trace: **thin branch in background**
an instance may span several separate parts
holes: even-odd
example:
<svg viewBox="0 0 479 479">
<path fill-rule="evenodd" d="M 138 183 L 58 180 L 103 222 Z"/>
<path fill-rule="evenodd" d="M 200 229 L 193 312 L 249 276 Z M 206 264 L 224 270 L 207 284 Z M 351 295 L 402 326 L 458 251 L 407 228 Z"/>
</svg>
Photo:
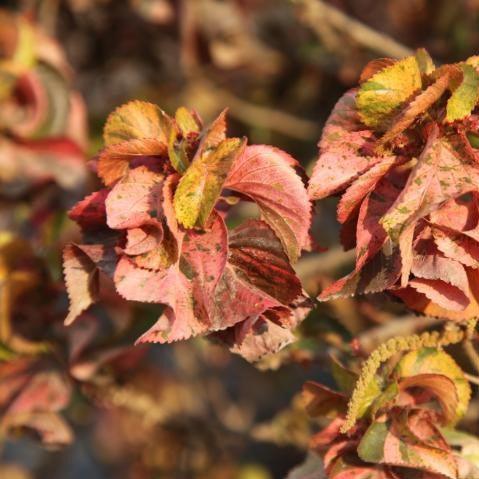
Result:
<svg viewBox="0 0 479 479">
<path fill-rule="evenodd" d="M 288 137 L 306 141 L 316 140 L 319 137 L 320 129 L 316 122 L 297 117 L 289 113 L 266 106 L 254 104 L 248 101 L 238 97 L 229 91 L 204 78 L 197 78 L 190 85 L 185 103 L 190 103 L 199 105 L 199 111 L 206 111 L 217 112 L 226 105 L 228 105 L 230 116 L 248 125 L 279 133 Z"/>
<path fill-rule="evenodd" d="M 400 58 L 408 56 L 412 54 L 412 50 L 385 34 L 377 31 L 366 25 L 350 17 L 334 7 L 327 4 L 320 0 L 291 0 L 293 4 L 298 7 L 299 18 L 306 24 L 322 39 L 324 35 L 324 24 L 327 24 L 360 45 L 372 51 L 389 57 Z"/>
</svg>

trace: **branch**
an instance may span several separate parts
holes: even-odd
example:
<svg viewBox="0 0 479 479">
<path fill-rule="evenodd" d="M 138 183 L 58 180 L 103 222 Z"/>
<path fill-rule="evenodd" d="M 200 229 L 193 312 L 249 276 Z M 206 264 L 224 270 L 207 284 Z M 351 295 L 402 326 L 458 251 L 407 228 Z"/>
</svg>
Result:
<svg viewBox="0 0 479 479">
<path fill-rule="evenodd" d="M 411 49 L 403 45 L 384 33 L 379 32 L 364 24 L 348 16 L 336 8 L 325 3 L 321 0 L 291 0 L 293 4 L 297 5 L 299 11 L 300 19 L 305 23 L 321 38 L 324 36 L 324 25 L 327 24 L 369 50 L 380 53 L 385 56 L 396 58 L 401 58 L 409 56 L 413 53 Z"/>
</svg>

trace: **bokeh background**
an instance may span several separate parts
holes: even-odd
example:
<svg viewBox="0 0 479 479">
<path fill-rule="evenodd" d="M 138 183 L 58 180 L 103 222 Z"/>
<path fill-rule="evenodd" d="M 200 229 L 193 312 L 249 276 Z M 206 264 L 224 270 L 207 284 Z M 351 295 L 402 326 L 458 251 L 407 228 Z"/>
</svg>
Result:
<svg viewBox="0 0 479 479">
<path fill-rule="evenodd" d="M 437 63 L 458 61 L 479 52 L 479 0 L 66 0 L 0 1 L 2 7 L 23 13 L 57 41 L 72 68 L 71 84 L 85 100 L 88 128 L 86 151 L 90 158 L 102 147 L 101 131 L 108 113 L 131 98 L 156 102 L 168 113 L 183 105 L 196 109 L 206 121 L 212 120 L 224 107 L 229 107 L 230 135 L 247 135 L 251 143 L 273 144 L 293 154 L 309 172 L 317 154 L 316 146 L 325 120 L 340 95 L 356 83 L 362 67 L 374 57 L 403 57 L 416 48 L 425 46 Z M 47 450 L 36 441 L 23 436 L 0 438 L 0 478 L 11 479 L 148 479 L 281 479 L 304 458 L 312 427 L 297 396 L 305 379 L 328 380 L 328 351 L 333 347 L 340 350 L 357 334 L 363 351 L 368 352 L 401 323 L 401 332 L 417 327 L 404 311 L 379 297 L 370 302 L 343 300 L 319 308 L 300 326 L 297 343 L 254 366 L 204 338 L 170 346 L 129 347 L 139 332 L 156 319 L 159 309 L 117 303 L 114 297 L 107 311 L 93 310 L 98 325 L 92 333 L 84 321 L 78 328 L 89 338 L 81 360 L 72 371 L 74 390 L 64 415 L 75 433 L 72 444 L 57 450 Z M 65 211 L 95 185 L 91 176 L 81 187 L 60 197 L 37 191 L 1 199 L 2 226 L 28 241 L 34 253 L 44 261 L 55 288 L 61 290 L 60 251 L 65 242 L 79 237 L 77 229 L 65 219 Z M 340 250 L 334 198 L 316 208 L 314 237 L 325 252 L 306 255 L 296 267 L 311 295 L 348 268 L 352 256 Z M 40 232 L 37 227 L 42 213 L 53 217 Z M 478 399 L 472 401 L 470 418 L 477 417 Z M 59 311 L 66 303 L 65 295 L 60 290 Z M 466 418 L 466 427 L 473 432 L 478 427 Z M 8 27 L 6 17 L 0 17 L 0 30 Z M 124 348 L 119 356 L 109 352 L 120 345 Z M 251 213 L 238 210 L 239 216 Z"/>
</svg>

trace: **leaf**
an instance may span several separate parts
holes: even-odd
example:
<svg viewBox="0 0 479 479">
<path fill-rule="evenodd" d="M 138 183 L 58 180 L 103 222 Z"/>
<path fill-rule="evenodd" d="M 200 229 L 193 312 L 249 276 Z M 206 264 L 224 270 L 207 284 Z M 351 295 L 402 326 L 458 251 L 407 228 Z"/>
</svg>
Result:
<svg viewBox="0 0 479 479">
<path fill-rule="evenodd" d="M 160 200 L 163 184 L 163 175 L 151 172 L 145 167 L 141 166 L 132 170 L 112 188 L 105 201 L 107 221 L 109 227 L 115 229 L 120 229 L 135 228 L 147 224 L 158 223 L 156 218 L 160 205 Z"/>
<path fill-rule="evenodd" d="M 446 121 L 451 122 L 465 118 L 471 114 L 479 98 L 479 74 L 474 67 L 466 63 L 462 63 L 460 66 L 463 76 L 461 83 L 459 85 L 453 92 L 447 103 L 446 112 Z"/>
<path fill-rule="evenodd" d="M 56 413 L 67 406 L 71 393 L 71 388 L 66 378 L 54 364 L 42 359 L 20 358 L 8 362 L 0 363 L 0 392 L 0 409 L 1 413 L 0 430 L 2 434 L 13 430 L 24 429 L 35 431 L 46 444 L 55 445 L 64 445 L 71 442 L 72 436 L 68 426 Z"/>
<path fill-rule="evenodd" d="M 439 250 L 447 257 L 461 263 L 466 266 L 471 267 L 475 269 L 479 268 L 479 244 L 474 240 L 464 235 L 460 235 L 456 234 L 451 236 L 444 232 L 439 230 L 434 230 L 434 240 Z"/>
<path fill-rule="evenodd" d="M 361 86 L 358 92 L 356 104 L 360 114 L 361 120 L 368 126 L 378 129 L 387 118 L 391 114 L 421 88 L 421 77 L 419 67 L 415 57 L 411 56 L 399 61 L 375 74 L 365 82 Z"/>
<path fill-rule="evenodd" d="M 422 393 L 418 396 L 424 395 L 424 390 L 432 395 L 440 405 L 442 410 L 439 419 L 444 426 L 455 421 L 459 398 L 454 382 L 447 376 L 440 374 L 423 373 L 408 377 L 400 381 L 399 387 L 401 391 L 405 391 L 414 396 L 414 393 L 419 387 Z M 419 405 L 430 401 L 430 397 L 428 396 L 415 403 Z"/>
<path fill-rule="evenodd" d="M 376 421 L 367 429 L 358 446 L 358 455 L 363 461 L 381 464 L 388 464 L 416 469 L 443 475 L 451 479 L 457 478 L 457 465 L 451 452 L 432 447 L 422 442 L 408 440 L 407 436 L 397 421 L 389 422 L 382 422 Z"/>
<path fill-rule="evenodd" d="M 369 61 L 360 74 L 359 83 L 364 83 L 372 77 L 377 73 L 397 63 L 397 60 L 390 58 L 380 58 Z"/>
<path fill-rule="evenodd" d="M 478 302 L 479 294 L 479 284 L 477 279 L 475 270 L 470 270 L 468 273 L 470 290 L 468 292 L 468 305 L 465 309 L 459 310 L 455 310 L 447 309 L 435 303 L 427 297 L 411 287 L 394 290 L 392 293 L 400 298 L 405 303 L 408 308 L 426 315 L 446 319 L 457 321 L 462 321 L 473 318 L 479 315 L 479 306 Z M 456 291 L 453 287 L 449 287 L 449 290 Z M 439 298 L 445 298 L 443 295 Z M 465 292 L 460 292 L 461 295 Z"/>
<path fill-rule="evenodd" d="M 166 145 L 168 141 L 169 131 L 171 124 L 171 119 L 158 106 L 151 103 L 136 100 L 125 104 L 119 107 L 113 112 L 109 116 L 105 125 L 103 135 L 106 146 L 118 145 L 126 141 L 147 139 L 156 140 L 160 143 Z"/>
<path fill-rule="evenodd" d="M 462 370 L 451 356 L 445 352 L 441 350 L 429 348 L 424 348 L 418 351 L 413 351 L 406 354 L 397 365 L 395 373 L 398 378 L 409 378 L 417 375 L 426 374 L 432 374 L 443 375 L 450 379 L 454 384 L 457 390 L 458 403 L 453 422 L 457 422 L 465 413 L 467 409 L 471 395 L 471 388 Z"/>
<path fill-rule="evenodd" d="M 65 282 L 70 304 L 68 315 L 65 320 L 66 325 L 71 324 L 80 314 L 91 306 L 97 300 L 99 291 L 98 274 L 96 266 L 78 246 L 71 244 L 65 247 L 63 254 L 63 266 Z"/>
<path fill-rule="evenodd" d="M 294 342 L 297 339 L 290 329 L 282 326 L 271 320 L 264 314 L 256 318 L 252 318 L 242 321 L 223 333 L 219 334 L 220 339 L 224 341 L 229 347 L 230 351 L 241 356 L 249 362 L 253 363 L 258 361 L 281 350 L 286 346 Z M 290 315 L 292 313 L 285 308 L 284 314 Z M 229 341 L 225 338 L 232 336 Z M 278 314 L 278 309 L 274 311 Z"/>
<path fill-rule="evenodd" d="M 430 75 L 434 72 L 435 68 L 434 62 L 428 52 L 424 48 L 420 48 L 416 50 L 415 55 L 421 74 L 426 75 Z"/>
<path fill-rule="evenodd" d="M 395 175 L 387 176 L 378 182 L 375 189 L 370 193 L 362 203 L 360 207 L 357 223 L 356 234 L 357 241 L 356 248 L 356 270 L 361 269 L 365 263 L 375 256 L 382 248 L 387 238 L 386 232 L 382 226 L 380 220 L 393 204 L 400 193 L 398 182 Z"/>
<path fill-rule="evenodd" d="M 262 221 L 250 220 L 231 231 L 229 242 L 230 253 L 229 258 L 229 263 L 234 266 L 239 276 L 285 305 L 289 304 L 299 297 L 302 291 L 301 284 L 286 256 L 272 229 Z"/>
<path fill-rule="evenodd" d="M 274 231 L 280 240 L 291 262 L 296 261 L 302 249 L 309 244 L 309 231 L 311 219 L 311 207 L 304 184 L 294 170 L 297 162 L 283 151 L 273 147 L 262 145 L 254 145 L 246 148 L 242 154 L 237 157 L 223 187 L 242 193 L 252 199 L 259 207 L 263 218 Z"/>
<path fill-rule="evenodd" d="M 240 155 L 246 144 L 245 140 L 233 138 L 225 140 L 212 150 L 205 150 L 201 155 L 196 157 L 179 183 L 174 196 L 174 205 L 177 219 L 184 227 L 189 228 L 196 226 L 204 227 L 219 197 L 228 173 L 236 157 Z"/>
<path fill-rule="evenodd" d="M 396 157 L 386 157 L 353 182 L 341 198 L 338 204 L 337 211 L 337 218 L 340 223 L 344 223 L 353 212 L 356 209 L 360 207 L 362 201 L 371 191 L 375 189 L 378 183 L 396 161 Z"/>
<path fill-rule="evenodd" d="M 127 232 L 126 245 L 124 250 L 127 255 L 141 255 L 147 253 L 160 246 L 164 238 L 163 229 L 160 223 L 156 225 L 144 225 L 140 227 L 128 229 Z"/>
<path fill-rule="evenodd" d="M 26 190 L 33 184 L 37 182 L 54 181 L 63 189 L 72 190 L 79 188 L 86 180 L 87 172 L 84 154 L 76 144 L 67 138 L 60 137 L 37 140 L 22 140 L 18 139 L 14 142 L 4 139 L 0 139 L 0 179 L 3 184 L 1 189 L 6 190 L 5 183 L 13 182 L 16 190 Z"/>
<path fill-rule="evenodd" d="M 401 133 L 411 126 L 418 116 L 424 113 L 435 103 L 436 103 L 445 92 L 449 85 L 450 78 L 447 72 L 425 90 L 420 92 L 397 116 L 393 121 L 392 124 L 378 142 L 376 148 L 380 150 L 385 145 L 393 140 Z"/>
<path fill-rule="evenodd" d="M 308 381 L 303 385 L 302 395 L 308 415 L 312 417 L 323 417 L 334 418 L 341 414 L 344 415 L 347 409 L 347 399 L 345 395 L 332 390 L 321 384 L 313 381 Z"/>
<path fill-rule="evenodd" d="M 214 212 L 205 232 L 189 231 L 185 237 L 179 261 L 165 270 L 151 271 L 137 267 L 126 257 L 121 258 L 115 272 L 115 282 L 118 292 L 128 300 L 161 303 L 168 306 L 155 325 L 140 338 L 138 342 L 169 342 L 187 338 L 195 335 L 222 331 L 250 318 L 256 318 L 270 310 L 281 311 L 290 316 L 289 307 L 268 294 L 274 294 L 285 299 L 280 280 L 278 285 L 273 284 L 278 278 L 291 276 L 292 270 L 274 233 L 265 225 L 259 228 L 256 222 L 244 225 L 244 229 L 236 234 L 232 231 L 231 262 L 226 263 L 226 229 L 219 215 Z M 260 269 L 254 264 L 259 258 L 265 261 Z M 288 290 L 286 300 L 292 298 L 292 292 Z M 282 253 L 279 258 L 274 258 L 278 251 Z M 282 321 L 288 318 L 278 318 Z"/>
<path fill-rule="evenodd" d="M 415 254 L 412 266 L 412 273 L 418 278 L 432 279 L 444 281 L 454 286 L 463 291 L 467 291 L 468 287 L 468 281 L 466 272 L 463 266 L 459 263 L 453 260 L 434 254 L 427 255 Z"/>
<path fill-rule="evenodd" d="M 465 310 L 469 303 L 468 295 L 458 288 L 439 280 L 418 278 L 409 281 L 409 285 L 417 291 L 423 294 L 434 303 L 447 310 L 454 311 L 461 311 Z"/>
<path fill-rule="evenodd" d="M 363 153 L 375 140 L 373 133 L 362 124 L 355 106 L 356 100 L 356 90 L 350 90 L 337 102 L 324 128 L 319 145 L 320 155 L 314 167 L 310 181 L 308 191 L 311 200 L 318 200 L 324 198 L 345 188 L 356 178 L 382 159 L 378 156 L 369 156 Z"/>
<path fill-rule="evenodd" d="M 204 134 L 200 147 L 200 152 L 205 152 L 210 149 L 213 149 L 219 146 L 226 138 L 226 131 L 227 127 L 226 122 L 226 115 L 229 109 L 224 109 L 217 118 L 213 121 Z"/>
<path fill-rule="evenodd" d="M 381 221 L 383 226 L 393 241 L 397 241 L 402 231 L 414 221 L 425 216 L 434 210 L 441 204 L 450 199 L 458 197 L 474 189 L 475 182 L 479 179 L 477 169 L 457 156 L 451 146 L 442 138 L 437 138 L 437 130 L 430 137 L 416 165 L 411 172 L 406 185 L 394 204 Z"/>
<path fill-rule="evenodd" d="M 106 222 L 106 212 L 105 201 L 109 193 L 108 189 L 103 189 L 91 194 L 79 202 L 69 211 L 68 216 L 79 225 L 83 229 L 89 230 L 94 229 L 100 229 L 105 228 Z"/>
<path fill-rule="evenodd" d="M 175 115 L 175 120 L 181 132 L 184 137 L 192 133 L 199 133 L 201 130 L 201 123 L 197 115 L 193 112 L 184 107 L 177 108 Z"/>
<path fill-rule="evenodd" d="M 386 244 L 386 246 L 359 270 L 355 271 L 340 279 L 321 292 L 317 299 L 321 301 L 327 301 L 338 298 L 379 292 L 391 288 L 400 277 L 401 269 L 400 255 L 397 249 L 391 249 L 390 245 Z"/>
<path fill-rule="evenodd" d="M 116 143 L 103 150 L 100 154 L 98 162 L 98 175 L 103 181 L 106 186 L 109 186 L 126 175 L 132 163 L 147 160 L 150 158 L 161 158 L 165 156 L 167 152 L 167 144 L 157 139 L 136 139 L 118 143 Z"/>
</svg>

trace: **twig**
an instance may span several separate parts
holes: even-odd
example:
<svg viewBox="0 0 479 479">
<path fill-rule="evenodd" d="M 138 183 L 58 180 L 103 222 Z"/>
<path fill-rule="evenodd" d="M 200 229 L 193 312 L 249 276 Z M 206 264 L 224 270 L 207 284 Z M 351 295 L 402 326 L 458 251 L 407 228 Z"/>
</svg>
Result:
<svg viewBox="0 0 479 479">
<path fill-rule="evenodd" d="M 464 374 L 465 378 L 470 382 L 474 384 L 479 386 L 479 377 L 465 373 Z"/>
<path fill-rule="evenodd" d="M 287 136 L 303 140 L 307 140 L 316 139 L 319 134 L 319 127 L 317 123 L 309 120 L 299 118 L 288 113 L 263 106 L 253 104 L 246 101 L 235 96 L 226 90 L 216 89 L 216 94 L 221 98 L 223 103 L 229 106 L 231 116 L 236 118 L 245 123 L 277 132 Z"/>
<path fill-rule="evenodd" d="M 227 90 L 222 88 L 205 78 L 196 78 L 193 86 L 194 92 L 196 98 L 200 97 L 203 104 L 228 106 L 230 116 L 235 118 L 246 124 L 272 131 L 275 131 L 291 138 L 309 141 L 318 138 L 320 130 L 319 126 L 316 122 L 300 118 L 288 113 L 268 107 L 251 103 L 236 96 Z"/>
<path fill-rule="evenodd" d="M 385 34 L 377 31 L 366 25 L 348 16 L 336 8 L 325 3 L 321 0 L 291 0 L 293 4 L 298 6 L 301 19 L 322 39 L 324 31 L 323 24 L 327 23 L 362 46 L 371 50 L 390 57 L 400 58 L 408 56 L 412 54 L 412 50 Z"/>
</svg>

